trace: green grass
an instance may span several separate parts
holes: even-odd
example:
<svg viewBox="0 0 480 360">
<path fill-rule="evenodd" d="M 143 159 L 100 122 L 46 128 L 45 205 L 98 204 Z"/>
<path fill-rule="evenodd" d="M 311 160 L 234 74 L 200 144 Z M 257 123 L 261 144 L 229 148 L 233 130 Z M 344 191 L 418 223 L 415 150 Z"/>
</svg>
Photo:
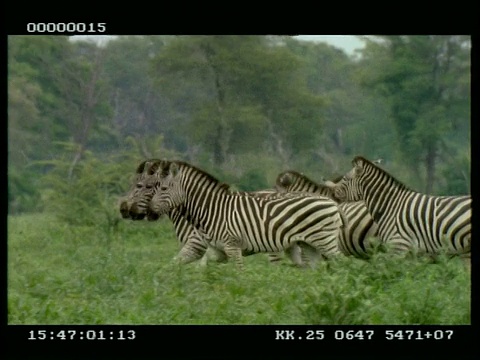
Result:
<svg viewBox="0 0 480 360">
<path fill-rule="evenodd" d="M 269 264 L 266 255 L 256 255 L 245 258 L 245 270 L 239 273 L 232 262 L 225 264 L 210 263 L 204 268 L 198 262 L 181 266 L 171 261 L 179 249 L 171 224 L 166 220 L 155 222 L 120 221 L 114 229 L 108 232 L 102 227 L 69 226 L 46 214 L 8 216 L 8 324 L 15 324 L 470 324 L 470 271 L 460 259 L 440 259 L 435 265 L 422 259 L 391 259 L 387 254 L 378 253 L 369 261 L 345 257 L 322 263 L 312 270 L 292 267 L 288 261 L 275 265 Z"/>
</svg>

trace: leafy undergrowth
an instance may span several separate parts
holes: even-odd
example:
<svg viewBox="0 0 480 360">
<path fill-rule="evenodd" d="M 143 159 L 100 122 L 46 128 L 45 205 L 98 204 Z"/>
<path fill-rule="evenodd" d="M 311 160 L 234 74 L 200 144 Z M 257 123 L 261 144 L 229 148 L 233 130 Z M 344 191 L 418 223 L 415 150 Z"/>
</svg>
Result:
<svg viewBox="0 0 480 360">
<path fill-rule="evenodd" d="M 461 259 L 440 258 L 434 263 L 422 258 L 394 259 L 386 253 L 376 253 L 369 261 L 344 257 L 320 263 L 314 268 L 298 269 L 286 260 L 279 264 L 269 264 L 266 255 L 260 254 L 244 258 L 245 270 L 239 273 L 232 262 L 224 264 L 212 263 L 202 267 L 199 262 L 181 266 L 172 261 L 179 248 L 171 224 L 166 220 L 147 222 L 121 221 L 115 231 L 106 233 L 104 229 L 92 226 L 68 226 L 53 217 L 43 214 L 8 217 L 8 324 L 400 324 L 470 324 L 471 291 L 470 286 L 470 271 Z"/>
</svg>

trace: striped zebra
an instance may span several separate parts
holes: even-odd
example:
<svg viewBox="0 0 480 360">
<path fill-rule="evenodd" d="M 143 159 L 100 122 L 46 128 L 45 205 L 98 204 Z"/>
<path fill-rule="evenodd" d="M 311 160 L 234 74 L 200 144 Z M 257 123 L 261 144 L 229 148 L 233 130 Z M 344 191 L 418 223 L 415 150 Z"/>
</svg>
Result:
<svg viewBox="0 0 480 360">
<path fill-rule="evenodd" d="M 177 238 L 181 248 L 175 259 L 184 264 L 201 259 L 204 264 L 211 258 L 215 259 L 218 263 L 228 261 L 225 252 L 210 245 L 204 238 L 187 219 L 183 213 L 182 208 L 173 209 L 173 210 L 167 214 L 173 224 Z M 147 214 L 148 205 L 154 194 L 154 189 L 147 180 L 155 170 L 152 165 L 156 166 L 162 161 L 157 159 L 151 159 L 142 162 L 137 168 L 135 181 L 129 193 L 120 203 L 120 211 L 124 219 L 140 220 L 144 219 Z M 286 249 L 286 253 L 293 263 L 299 266 L 303 266 L 308 260 L 302 253 L 301 249 L 297 245 Z M 281 252 L 268 253 L 268 258 L 271 263 L 279 262 L 284 259 Z M 277 192 L 273 190 L 262 190 L 257 192 L 247 193 L 243 193 L 259 196 L 268 196 Z M 153 213 L 149 213 L 147 217 L 150 220 L 157 220 L 158 216 Z M 246 251 L 242 252 L 244 256 L 254 254 Z"/>
<path fill-rule="evenodd" d="M 355 201 L 364 200 L 368 209 L 378 226 L 378 233 L 382 242 L 391 244 L 393 250 L 397 252 L 413 251 L 434 256 L 440 253 L 455 255 L 470 256 L 471 248 L 471 196 L 436 196 L 419 193 L 410 189 L 385 171 L 363 157 L 358 156 L 352 161 L 353 167 L 338 184 L 328 183 L 334 191 L 335 197 L 342 201 Z"/>
<path fill-rule="evenodd" d="M 340 203 L 339 208 L 344 214 L 348 222 L 348 226 L 346 230 L 346 236 L 340 239 L 339 246 L 340 250 L 346 255 L 351 255 L 356 257 L 365 259 L 369 258 L 373 247 L 369 242 L 371 238 L 377 237 L 378 226 L 370 215 L 364 201 Z M 285 171 L 278 175 L 276 182 L 276 189 L 280 192 L 295 192 L 312 193 L 334 198 L 333 190 L 328 186 L 314 182 L 306 176 L 295 171 Z"/>
<path fill-rule="evenodd" d="M 304 194 L 279 194 L 267 197 L 248 196 L 231 192 L 228 185 L 221 183 L 211 175 L 185 162 L 161 162 L 156 170 L 155 183 L 157 190 L 150 203 L 149 211 L 159 215 L 167 214 L 174 209 L 183 207 L 185 214 L 189 219 L 213 246 L 223 249 L 229 258 L 233 258 L 239 268 L 243 268 L 242 251 L 253 252 L 279 252 L 298 242 L 303 242 L 314 248 L 317 253 L 326 258 L 341 254 L 338 248 L 338 237 L 343 236 L 345 220 L 336 203 L 329 198 Z"/>
<path fill-rule="evenodd" d="M 214 258 L 221 262 L 226 260 L 226 256 L 223 252 L 208 246 L 208 244 L 198 232 L 189 223 L 182 215 L 181 209 L 176 209 L 168 214 L 169 219 L 172 221 L 178 241 L 181 247 L 180 251 L 176 258 L 182 263 L 187 263 L 201 259 L 206 262 L 208 258 Z M 146 213 L 141 211 L 141 209 L 147 209 L 150 201 L 153 196 L 153 188 L 145 181 L 150 176 L 149 172 L 152 165 L 159 161 L 158 159 L 150 159 L 140 163 L 136 170 L 136 176 L 135 181 L 128 195 L 120 202 L 120 210 L 122 217 L 126 219 L 139 220 L 144 219 Z M 153 215 L 147 220 L 157 220 L 158 218 Z"/>
</svg>

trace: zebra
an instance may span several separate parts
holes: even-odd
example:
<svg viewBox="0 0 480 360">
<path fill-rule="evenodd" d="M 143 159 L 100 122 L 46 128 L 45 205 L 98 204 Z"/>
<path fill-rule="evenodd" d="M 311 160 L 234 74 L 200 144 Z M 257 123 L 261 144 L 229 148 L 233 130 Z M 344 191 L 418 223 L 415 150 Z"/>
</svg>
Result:
<svg viewBox="0 0 480 360">
<path fill-rule="evenodd" d="M 185 217 L 181 208 L 173 210 L 167 214 L 173 224 L 175 232 L 181 248 L 175 259 L 182 264 L 186 264 L 201 259 L 204 266 L 210 257 L 219 262 L 224 262 L 228 260 L 225 252 L 210 245 L 204 238 Z M 139 220 L 144 219 L 147 214 L 142 209 L 146 210 L 150 200 L 153 196 L 153 189 L 147 180 L 154 170 L 150 167 L 162 161 L 158 159 L 148 159 L 139 164 L 136 171 L 136 179 L 128 195 L 120 202 L 120 210 L 122 217 L 126 219 Z M 310 260 L 304 256 L 300 247 L 295 245 L 285 250 L 287 255 L 295 265 L 302 266 Z M 267 253 L 270 263 L 276 263 L 284 259 L 281 253 Z M 262 190 L 245 194 L 260 196 L 268 196 L 277 192 L 273 190 Z M 158 219 L 157 215 L 153 213 L 148 213 L 147 219 L 152 221 Z M 243 251 L 244 256 L 251 255 L 251 252 Z M 309 250 L 304 246 L 304 250 Z"/>
<path fill-rule="evenodd" d="M 219 263 L 226 260 L 226 255 L 222 252 L 212 247 L 209 247 L 207 242 L 203 238 L 187 220 L 182 215 L 181 209 L 179 210 L 175 209 L 167 215 L 173 224 L 176 235 L 181 247 L 180 251 L 176 258 L 180 263 L 190 263 L 201 258 L 205 264 L 209 257 L 215 257 Z M 138 209 L 146 209 L 150 200 L 153 196 L 153 190 L 150 185 L 145 186 L 145 181 L 149 175 L 150 167 L 159 161 L 159 159 L 150 159 L 141 162 L 137 167 L 135 181 L 128 195 L 121 200 L 120 207 L 120 211 L 123 218 L 135 220 L 141 220 L 145 218 L 145 213 Z M 159 219 L 153 215 L 147 219 L 151 221 Z"/>
<path fill-rule="evenodd" d="M 358 258 L 368 259 L 373 249 L 373 245 L 370 243 L 370 239 L 377 237 L 378 226 L 370 215 L 366 206 L 363 201 L 356 202 L 340 203 L 339 207 L 347 219 L 348 223 L 345 237 L 340 239 L 339 246 L 340 250 L 347 256 L 351 255 Z M 293 170 L 281 172 L 277 177 L 276 182 L 276 189 L 280 192 L 302 192 L 318 194 L 336 199 L 332 189 L 326 185 L 316 183 L 306 176 Z"/>
<path fill-rule="evenodd" d="M 188 163 L 179 161 L 163 162 L 159 163 L 154 180 L 157 190 L 150 203 L 149 211 L 161 215 L 179 207 L 183 208 L 187 217 L 214 247 L 223 249 L 229 258 L 233 258 L 238 268 L 243 269 L 242 251 L 255 252 L 279 252 L 298 242 L 303 242 L 314 248 L 324 258 L 329 258 L 340 254 L 337 237 L 344 236 L 345 220 L 335 201 L 329 198 L 304 194 L 278 194 L 267 197 L 248 196 L 231 192 L 228 185 L 220 182 L 210 174 Z"/>
<path fill-rule="evenodd" d="M 326 182 L 334 191 L 335 197 L 344 202 L 364 200 L 369 212 L 378 225 L 378 234 L 382 242 L 391 244 L 392 250 L 398 253 L 413 252 L 422 253 L 434 257 L 439 254 L 460 255 L 467 258 L 471 253 L 471 195 L 453 196 L 437 196 L 420 193 L 409 188 L 387 172 L 363 157 L 357 156 L 352 160 L 353 168 L 337 184 Z"/>
</svg>

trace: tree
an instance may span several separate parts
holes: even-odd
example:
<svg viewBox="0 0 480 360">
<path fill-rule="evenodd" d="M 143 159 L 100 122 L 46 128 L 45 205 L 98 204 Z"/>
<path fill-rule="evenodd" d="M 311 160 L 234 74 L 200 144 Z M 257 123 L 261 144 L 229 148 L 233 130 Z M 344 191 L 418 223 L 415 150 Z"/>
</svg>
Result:
<svg viewBox="0 0 480 360">
<path fill-rule="evenodd" d="M 35 161 L 49 159 L 57 156 L 63 150 L 58 144 L 63 141 L 71 141 L 76 147 L 67 176 L 70 179 L 75 167 L 83 155 L 94 131 L 98 137 L 107 126 L 109 115 L 109 107 L 106 96 L 105 85 L 102 81 L 102 50 L 93 44 L 83 43 L 72 44 L 65 36 L 11 36 L 9 40 L 9 91 L 9 166 L 17 176 L 10 180 L 24 178 L 26 182 L 32 182 L 36 179 L 29 176 L 32 170 L 24 167 Z M 50 167 L 45 165 L 34 170 L 41 173 Z M 11 189 L 20 188 L 12 185 Z"/>
<path fill-rule="evenodd" d="M 322 127 L 316 129 L 315 140 L 302 155 L 310 160 L 305 163 L 299 162 L 296 166 L 304 166 L 304 170 L 316 178 L 337 176 L 344 171 L 343 164 L 345 159 L 351 159 L 357 155 L 363 155 L 375 158 L 385 158 L 391 153 L 392 147 L 391 129 L 392 123 L 385 100 L 369 89 L 362 88 L 358 80 L 358 75 L 362 70 L 362 64 L 349 56 L 341 50 L 325 43 L 317 43 L 297 41 L 293 39 L 286 42 L 292 52 L 302 59 L 304 65 L 302 69 L 310 92 L 324 99 L 324 104 L 321 108 L 318 116 L 322 119 Z"/>
<path fill-rule="evenodd" d="M 183 106 L 180 110 L 188 120 L 187 129 L 190 144 L 201 144 L 204 150 L 213 154 L 213 163 L 220 167 L 231 160 L 231 156 L 237 155 L 247 152 L 268 152 L 269 148 L 288 163 L 294 154 L 314 143 L 315 138 L 311 131 L 322 126 L 318 114 L 323 101 L 308 91 L 305 80 L 301 75 L 302 61 L 285 46 L 280 37 L 256 36 L 186 36 L 176 38 L 168 43 L 164 50 L 155 59 L 155 69 L 162 90 L 171 89 L 169 93 L 174 102 Z"/>
<path fill-rule="evenodd" d="M 64 43 L 65 39 L 59 36 L 56 40 L 41 36 L 36 37 L 30 36 L 10 36 L 8 43 L 8 104 L 9 116 L 8 120 L 9 140 L 9 165 L 20 166 L 25 166 L 29 161 L 39 159 L 49 155 L 49 145 L 57 135 L 61 132 L 60 127 L 53 123 L 47 115 L 48 110 L 56 100 L 54 96 L 47 88 L 45 78 L 46 70 L 38 61 L 40 54 L 44 54 L 52 59 L 50 62 L 54 63 L 58 48 Z"/>
<path fill-rule="evenodd" d="M 365 74 L 364 83 L 369 86 L 375 86 L 387 98 L 390 104 L 400 151 L 402 158 L 409 166 L 414 174 L 422 174 L 420 164 L 425 170 L 425 178 L 422 182 L 426 193 L 433 193 L 436 176 L 436 167 L 439 159 L 445 158 L 443 152 L 454 151 L 448 148 L 446 140 L 457 125 L 469 121 L 469 97 L 468 90 L 470 80 L 464 76 L 469 73 L 470 65 L 469 61 L 470 43 L 469 37 L 463 36 L 385 36 L 376 41 L 369 40 L 364 51 L 364 61 L 370 63 L 370 70 Z"/>
<path fill-rule="evenodd" d="M 38 59 L 41 53 L 51 58 L 53 64 L 59 49 L 66 40 L 62 37 L 52 38 L 41 36 L 9 36 L 8 41 L 8 185 L 9 211 L 17 212 L 36 209 L 38 205 L 39 194 L 38 183 L 39 175 L 44 174 L 45 168 L 33 168 L 28 165 L 35 161 L 52 155 L 52 143 L 61 131 L 61 126 L 53 122 L 47 111 L 56 100 L 54 95 L 45 87 L 45 77 L 46 69 L 39 65 Z"/>
<path fill-rule="evenodd" d="M 109 98 L 113 113 L 112 125 L 118 138 L 118 146 L 122 143 L 126 137 L 132 136 L 140 143 L 144 143 L 144 139 L 163 134 L 168 145 L 175 149 L 176 143 L 171 134 L 173 125 L 177 119 L 171 110 L 172 106 L 168 102 L 168 98 L 156 87 L 151 69 L 151 61 L 163 48 L 168 37 L 160 36 L 121 36 L 116 39 L 109 41 L 105 48 L 104 74 L 110 88 Z"/>
<path fill-rule="evenodd" d="M 111 111 L 107 99 L 107 92 L 105 84 L 102 80 L 102 76 L 104 59 L 104 49 L 87 43 L 78 44 L 80 55 L 77 59 L 66 59 L 65 63 L 68 65 L 58 73 L 61 76 L 53 76 L 54 81 L 57 88 L 65 93 L 64 99 L 65 103 L 64 109 L 70 108 L 74 110 L 69 112 L 70 121 L 67 121 L 73 141 L 77 146 L 77 150 L 74 155 L 68 174 L 69 179 L 72 175 L 73 170 L 82 157 L 84 153 L 93 130 L 102 131 L 101 124 L 107 122 L 111 115 Z M 68 114 L 62 114 L 66 119 Z M 67 52 L 66 57 L 71 56 Z"/>
</svg>

